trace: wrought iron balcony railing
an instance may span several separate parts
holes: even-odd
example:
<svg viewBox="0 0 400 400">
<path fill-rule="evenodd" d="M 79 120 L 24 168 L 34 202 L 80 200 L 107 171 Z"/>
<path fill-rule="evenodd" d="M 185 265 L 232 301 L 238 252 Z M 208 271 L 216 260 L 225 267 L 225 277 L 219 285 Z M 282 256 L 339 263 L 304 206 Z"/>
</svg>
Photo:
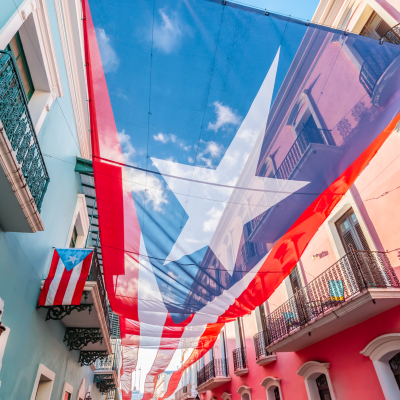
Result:
<svg viewBox="0 0 400 400">
<path fill-rule="evenodd" d="M 234 371 L 241 370 L 248 368 L 247 361 L 246 351 L 245 348 L 238 348 L 234 350 L 233 349 L 233 353 Z"/>
<path fill-rule="evenodd" d="M 314 320 L 355 296 L 370 288 L 400 288 L 400 283 L 385 252 L 361 251 L 352 249 L 332 266 L 300 290 L 286 302 L 270 314 L 267 319 L 268 329 L 268 337 L 271 344 L 283 339 L 291 332 L 302 328 L 308 323 Z"/>
<path fill-rule="evenodd" d="M 263 331 L 258 333 L 253 337 L 256 355 L 256 361 L 257 361 L 262 358 L 265 357 L 272 355 L 272 353 L 271 353 L 266 350 L 266 346 L 268 346 L 269 345 L 268 334 L 266 331 Z"/>
<path fill-rule="evenodd" d="M 193 385 L 190 383 L 188 383 L 188 384 L 184 386 L 176 392 L 175 393 L 175 400 L 184 400 L 191 396 L 192 394 L 192 389 Z"/>
<path fill-rule="evenodd" d="M 16 63 L 12 54 L 6 51 L 0 51 L 0 120 L 19 164 L 27 185 L 34 200 L 37 208 L 40 211 L 44 196 L 50 179 L 45 164 L 38 142 L 28 107 L 28 103 Z"/>
<path fill-rule="evenodd" d="M 214 378 L 219 377 L 228 377 L 229 373 L 228 360 L 226 359 L 214 359 L 211 361 L 200 370 L 197 373 L 197 385 L 200 386 Z"/>
<path fill-rule="evenodd" d="M 112 345 L 113 353 L 107 356 L 107 358 L 102 359 L 100 358 L 96 360 L 95 365 L 95 369 L 98 370 L 106 370 L 110 371 L 113 370 L 117 372 L 118 375 L 119 371 L 120 357 L 121 351 L 121 347 L 119 341 L 115 341 Z"/>
<path fill-rule="evenodd" d="M 400 45 L 400 24 L 397 24 L 386 32 L 381 38 L 381 40 L 398 45 Z"/>
<path fill-rule="evenodd" d="M 334 144 L 330 139 L 330 134 L 329 130 L 319 129 L 312 129 L 304 127 L 299 134 L 296 139 L 296 140 L 290 149 L 288 153 L 280 165 L 275 174 L 275 178 L 287 180 L 291 175 L 299 163 L 300 160 L 305 153 L 309 145 L 313 143 L 320 144 Z"/>
<path fill-rule="evenodd" d="M 87 281 L 93 281 L 97 283 L 98 288 L 102 306 L 109 334 L 111 337 L 112 331 L 112 327 L 109 310 L 108 302 L 106 294 L 106 290 L 101 272 L 99 261 L 97 255 L 97 251 L 95 248 L 94 252 L 91 268 Z"/>
</svg>

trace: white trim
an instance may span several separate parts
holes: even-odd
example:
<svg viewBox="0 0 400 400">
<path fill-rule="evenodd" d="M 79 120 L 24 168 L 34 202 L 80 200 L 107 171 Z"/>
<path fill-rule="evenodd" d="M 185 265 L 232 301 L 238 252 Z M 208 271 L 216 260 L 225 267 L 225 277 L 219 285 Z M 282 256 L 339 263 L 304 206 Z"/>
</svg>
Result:
<svg viewBox="0 0 400 400">
<path fill-rule="evenodd" d="M 249 398 L 249 400 L 251 400 L 251 392 L 252 388 L 244 385 L 242 385 L 238 388 L 237 392 L 241 397 L 245 394 L 248 394 Z"/>
<path fill-rule="evenodd" d="M 270 376 L 265 378 L 264 379 L 260 385 L 263 386 L 266 391 L 267 399 L 268 400 L 275 400 L 275 398 L 274 391 L 277 386 L 280 395 L 280 399 L 283 400 L 283 398 L 280 384 L 281 380 L 280 378 L 275 378 Z"/>
<path fill-rule="evenodd" d="M 84 399 L 85 395 L 85 378 L 83 378 L 79 389 L 77 395 L 77 400 Z"/>
<path fill-rule="evenodd" d="M 323 363 L 315 361 L 310 361 L 305 363 L 301 366 L 297 372 L 297 374 L 303 377 L 306 387 L 308 398 L 310 400 L 320 400 L 318 389 L 316 384 L 316 380 L 321 374 L 325 374 L 327 381 L 330 393 L 332 400 L 337 400 L 333 388 L 329 372 L 330 363 Z"/>
<path fill-rule="evenodd" d="M 78 133 L 78 137 L 81 156 L 85 158 L 90 158 L 91 154 L 90 119 L 87 100 L 88 96 L 85 66 L 83 28 L 81 20 L 82 16 L 82 6 L 80 0 L 54 0 L 61 40 L 69 86 L 73 108 L 76 127 Z"/>
<path fill-rule="evenodd" d="M 73 386 L 66 382 L 65 381 L 63 388 L 61 399 L 62 400 L 64 400 L 65 396 L 65 393 L 69 393 L 71 394 L 71 398 L 72 398 L 73 388 Z"/>
<path fill-rule="evenodd" d="M 52 371 L 42 364 L 39 364 L 38 370 L 31 396 L 30 400 L 34 400 L 37 399 L 38 389 L 41 376 L 43 376 L 49 380 L 49 383 L 47 388 L 43 391 L 42 396 L 39 400 L 50 400 L 51 395 L 53 387 L 55 376 L 56 374 Z"/>
<path fill-rule="evenodd" d="M 67 238 L 66 247 L 68 247 L 70 243 L 74 226 L 76 225 L 78 235 L 76 243 L 76 248 L 84 248 L 86 241 L 88 233 L 90 223 L 87 210 L 86 199 L 84 194 L 79 193 L 77 196 L 77 200 L 75 209 L 74 213 Z"/>
<path fill-rule="evenodd" d="M 400 390 L 397 384 L 389 364 L 389 360 L 400 351 L 400 333 L 393 333 L 380 336 L 369 343 L 360 353 L 370 358 L 374 366 L 382 389 L 386 400 L 398 400 L 400 397 Z"/>
<path fill-rule="evenodd" d="M 24 49 L 26 54 L 30 72 L 34 79 L 35 72 L 43 77 L 44 72 L 45 87 L 37 87 L 29 103 L 29 107 L 37 135 L 42 125 L 45 117 L 56 97 L 63 97 L 63 92 L 60 75 L 47 8 L 46 0 L 25 0 L 15 11 L 11 17 L 0 31 L 0 48 L 5 48 L 15 34 L 24 26 L 26 28 L 21 31 L 21 39 L 25 44 Z"/>
<path fill-rule="evenodd" d="M 17 200 L 33 234 L 38 231 L 44 231 L 44 225 L 38 210 L 34 199 L 27 185 L 20 166 L 13 151 L 4 128 L 0 120 L 0 165 L 3 169 Z M 26 233 L 29 228 L 27 227 Z"/>
</svg>

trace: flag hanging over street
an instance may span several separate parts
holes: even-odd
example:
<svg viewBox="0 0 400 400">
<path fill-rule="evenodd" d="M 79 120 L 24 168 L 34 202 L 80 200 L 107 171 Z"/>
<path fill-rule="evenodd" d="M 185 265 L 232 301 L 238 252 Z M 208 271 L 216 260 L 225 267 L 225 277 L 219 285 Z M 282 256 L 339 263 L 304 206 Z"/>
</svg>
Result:
<svg viewBox="0 0 400 400">
<path fill-rule="evenodd" d="M 146 378 L 144 400 L 152 397 L 157 375 L 166 368 L 177 348 L 194 348 L 184 368 L 197 360 L 212 346 L 224 323 L 249 313 L 266 300 L 294 267 L 312 237 L 397 125 L 400 100 L 400 50 L 398 46 L 219 0 L 155 0 L 127 1 L 85 0 L 84 5 L 85 44 L 92 132 L 92 149 L 105 282 L 112 309 L 121 316 L 121 332 L 124 346 L 159 349 L 152 368 Z M 172 380 L 165 396 L 171 395 L 179 381 L 180 371 Z M 123 390 L 123 400 L 130 398 L 130 392 Z"/>
<path fill-rule="evenodd" d="M 93 253 L 93 249 L 85 249 L 68 248 L 64 249 L 54 249 L 54 251 L 49 273 L 40 294 L 38 306 L 79 305 L 83 294 L 84 286 L 89 274 Z"/>
</svg>

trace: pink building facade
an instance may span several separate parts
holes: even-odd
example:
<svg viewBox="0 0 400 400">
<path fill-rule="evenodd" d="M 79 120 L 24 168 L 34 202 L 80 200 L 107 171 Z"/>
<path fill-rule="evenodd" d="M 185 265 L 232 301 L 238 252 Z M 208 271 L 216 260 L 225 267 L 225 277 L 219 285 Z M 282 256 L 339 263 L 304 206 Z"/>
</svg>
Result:
<svg viewBox="0 0 400 400">
<path fill-rule="evenodd" d="M 365 168 L 349 191 L 335 207 L 309 242 L 296 266 L 264 304 L 248 315 L 226 325 L 211 351 L 184 375 L 184 385 L 197 381 L 197 394 L 191 390 L 190 398 L 250 400 L 351 400 L 356 399 L 391 400 L 400 399 L 400 156 L 400 128 L 396 127 L 373 159 Z M 288 179 L 294 173 L 301 177 L 302 169 L 312 169 L 311 149 L 316 157 L 324 157 L 327 162 L 334 162 L 339 156 L 339 146 L 352 138 L 350 132 L 355 127 L 368 133 L 368 126 L 358 126 L 360 113 L 378 112 L 390 90 L 390 81 L 397 73 L 399 62 L 387 46 L 380 54 L 365 54 L 359 43 L 331 33 L 318 36 L 311 33 L 304 39 L 310 47 L 309 64 L 301 87 L 288 87 L 294 94 L 283 99 L 275 111 L 279 124 L 270 123 L 268 129 L 279 131 L 280 136 L 265 149 L 262 165 L 264 176 L 276 176 Z M 396 30 L 386 31 L 400 22 L 400 4 L 396 1 L 335 1 L 321 0 L 313 21 L 378 39 L 382 36 L 400 38 Z M 349 88 L 363 100 L 352 104 L 352 98 L 340 95 L 337 86 Z M 336 82 L 336 91 L 329 93 L 328 79 Z M 262 235 L 254 225 L 249 227 L 249 235 Z M 317 135 L 312 138 L 303 133 L 306 127 Z M 330 108 L 332 96 L 336 96 L 337 108 Z M 265 217 L 274 222 L 272 215 Z"/>
</svg>

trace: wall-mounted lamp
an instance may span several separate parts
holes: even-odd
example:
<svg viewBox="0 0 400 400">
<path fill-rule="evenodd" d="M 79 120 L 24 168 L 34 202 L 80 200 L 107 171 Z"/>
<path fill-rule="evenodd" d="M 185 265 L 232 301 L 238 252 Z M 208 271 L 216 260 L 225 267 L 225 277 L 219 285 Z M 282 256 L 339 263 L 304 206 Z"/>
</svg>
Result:
<svg viewBox="0 0 400 400">
<path fill-rule="evenodd" d="M 90 392 L 87 392 L 85 395 L 84 400 L 92 400 L 92 398 Z"/>
<path fill-rule="evenodd" d="M 1 335 L 6 329 L 6 328 L 1 322 L 1 317 L 0 320 L 0 337 Z M 0 309 L 0 316 L 2 315 L 2 311 Z"/>
</svg>

